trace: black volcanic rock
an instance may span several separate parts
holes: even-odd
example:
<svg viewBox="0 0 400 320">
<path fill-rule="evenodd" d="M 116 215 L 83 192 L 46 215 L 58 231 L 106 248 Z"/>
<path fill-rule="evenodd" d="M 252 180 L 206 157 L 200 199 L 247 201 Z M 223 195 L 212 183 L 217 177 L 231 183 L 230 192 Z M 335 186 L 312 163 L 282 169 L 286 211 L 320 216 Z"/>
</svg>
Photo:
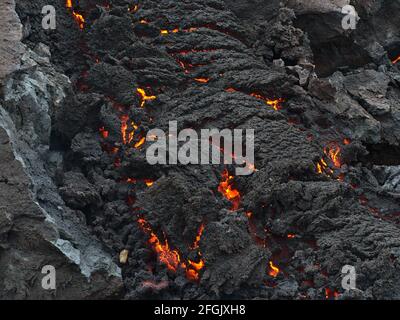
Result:
<svg viewBox="0 0 400 320">
<path fill-rule="evenodd" d="M 400 135 L 399 129 L 400 75 L 395 59 L 400 53 L 400 28 L 392 13 L 400 10 L 398 1 L 355 1 L 360 18 L 356 30 L 343 30 L 341 8 L 349 1 L 291 1 L 151 0 L 138 3 L 124 0 L 110 0 L 108 6 L 96 0 L 81 1 L 69 9 L 57 3 L 58 24 L 55 32 L 42 31 L 39 11 L 46 1 L 17 0 L 17 11 L 25 31 L 23 40 L 26 51 L 19 62 L 21 66 L 2 81 L 0 123 L 3 146 L 0 150 L 0 168 L 8 161 L 19 165 L 1 176 L 0 211 L 0 267 L 15 284 L 15 295 L 10 295 L 13 288 L 8 282 L 0 297 L 23 298 L 43 298 L 36 281 L 31 289 L 26 279 L 46 261 L 53 260 L 75 280 L 54 298 L 204 299 L 397 299 L 399 295 L 399 195 Z M 255 129 L 255 172 L 248 176 L 236 176 L 233 165 L 200 165 L 148 164 L 145 153 L 151 143 L 145 139 L 147 132 L 155 128 L 167 131 L 170 121 L 177 121 L 179 129 Z M 6 266 L 28 248 L 23 240 L 9 237 L 11 232 L 28 232 L 29 239 L 39 239 L 21 278 Z M 355 266 L 358 288 L 346 291 L 341 284 L 343 265 Z M 82 31 L 74 19 L 76 11 L 86 19 Z M 92 283 L 79 292 L 75 289 L 87 279 Z M 23 193 L 29 194 L 28 176 L 32 182 L 32 197 L 23 197 Z M 51 228 L 43 218 L 47 216 L 52 221 Z M 15 159 L 22 161 L 26 173 Z M 45 254 L 43 248 L 53 248 Z"/>
</svg>

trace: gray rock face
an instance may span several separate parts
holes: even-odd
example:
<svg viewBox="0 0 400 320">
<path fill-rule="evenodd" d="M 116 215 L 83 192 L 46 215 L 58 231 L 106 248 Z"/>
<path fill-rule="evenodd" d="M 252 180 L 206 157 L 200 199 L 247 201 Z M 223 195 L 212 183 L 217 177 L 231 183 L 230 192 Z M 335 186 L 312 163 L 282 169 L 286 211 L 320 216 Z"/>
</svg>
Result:
<svg viewBox="0 0 400 320">
<path fill-rule="evenodd" d="M 15 11 L 15 0 L 4 0 L 0 9 L 0 58 L 2 62 L 0 69 L 0 86 L 3 82 L 5 77 L 20 67 L 20 59 L 25 49 L 24 45 L 21 43 L 22 37 L 22 25 L 18 16 Z"/>
<path fill-rule="evenodd" d="M 4 98 L 0 113 L 0 125 L 2 129 L 2 139 L 6 143 L 0 153 L 3 157 L 1 163 L 4 167 L 2 180 L 7 188 L 1 188 L 4 201 L 8 197 L 13 208 L 1 207 L 2 231 L 2 238 L 6 245 L 1 264 L 4 268 L 4 284 L 7 289 L 0 294 L 4 298 L 69 298 L 73 297 L 88 298 L 101 298 L 118 295 L 121 289 L 121 276 L 119 268 L 97 240 L 81 225 L 80 217 L 81 213 L 66 207 L 47 171 L 47 164 L 51 158 L 57 158 L 55 152 L 49 150 L 52 119 L 56 110 L 62 106 L 71 90 L 71 85 L 68 78 L 56 72 L 50 63 L 48 48 L 41 44 L 36 47 L 36 52 L 28 49 L 21 58 L 21 68 L 8 77 L 4 85 Z M 47 264 L 54 265 L 60 277 L 57 284 L 64 288 L 56 293 L 48 292 L 41 288 L 41 267 Z M 23 241 L 7 242 L 9 232 L 19 232 Z M 38 242 L 32 250 L 30 256 L 24 258 L 26 247 L 30 242 Z M 97 192 L 87 195 L 92 191 L 83 191 L 82 197 L 92 197 L 92 201 L 98 201 Z M 14 259 L 19 259 L 20 270 L 9 268 L 15 263 Z M 75 205 L 77 210 L 88 203 L 82 198 L 81 205 Z M 10 161 L 15 164 L 7 172 L 6 168 Z M 67 283 L 69 277 L 74 279 L 71 285 Z M 12 194 L 23 198 L 10 199 Z M 64 194 L 68 194 L 68 189 L 64 189 Z M 37 280 L 31 282 L 32 277 Z"/>
</svg>

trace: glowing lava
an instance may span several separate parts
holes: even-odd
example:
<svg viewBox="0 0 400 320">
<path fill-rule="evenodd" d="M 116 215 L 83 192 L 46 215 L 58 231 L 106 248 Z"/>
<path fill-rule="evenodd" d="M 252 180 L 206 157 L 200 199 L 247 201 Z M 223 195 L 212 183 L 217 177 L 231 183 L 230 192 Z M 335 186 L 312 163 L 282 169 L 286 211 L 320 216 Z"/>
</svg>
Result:
<svg viewBox="0 0 400 320">
<path fill-rule="evenodd" d="M 222 175 L 222 180 L 219 185 L 218 190 L 224 197 L 232 203 L 232 206 L 231 211 L 235 211 L 239 209 L 240 203 L 240 194 L 238 190 L 233 188 L 233 184 L 234 176 L 230 175 L 229 174 L 228 170 L 225 169 Z"/>
<path fill-rule="evenodd" d="M 324 148 L 324 153 L 331 159 L 333 163 L 336 168 L 340 168 L 342 164 L 341 165 L 341 161 L 339 157 L 341 149 L 339 145 L 337 143 L 333 142 Z"/>
<path fill-rule="evenodd" d="M 273 109 L 277 111 L 283 108 L 281 104 L 284 102 L 284 99 L 280 98 L 276 99 L 268 99 L 263 96 L 259 94 L 253 93 L 250 94 L 250 95 L 255 98 L 263 100 L 267 105 L 272 106 Z"/>
<path fill-rule="evenodd" d="M 146 107 L 145 106 L 146 101 L 151 101 L 156 99 L 157 97 L 153 95 L 148 96 L 143 88 L 138 88 L 137 91 L 138 94 L 140 95 L 141 99 L 140 107 L 142 108 Z"/>
<path fill-rule="evenodd" d="M 326 157 L 330 159 L 335 168 L 340 169 L 342 165 L 341 158 L 340 160 L 340 155 L 341 149 L 338 143 L 334 142 L 330 142 L 324 149 L 324 153 Z M 316 165 L 316 170 L 318 174 L 322 174 L 325 173 L 329 176 L 330 176 L 334 173 L 332 169 L 330 169 L 327 163 L 324 158 L 321 158 L 317 164 Z M 343 144 L 349 144 L 351 140 L 345 139 Z M 343 180 L 343 176 L 338 178 L 340 179 L 338 180 Z"/>
<path fill-rule="evenodd" d="M 272 261 L 269 261 L 269 269 L 268 274 L 273 277 L 277 277 L 277 275 L 278 275 L 280 271 L 279 268 L 274 265 Z"/>
</svg>

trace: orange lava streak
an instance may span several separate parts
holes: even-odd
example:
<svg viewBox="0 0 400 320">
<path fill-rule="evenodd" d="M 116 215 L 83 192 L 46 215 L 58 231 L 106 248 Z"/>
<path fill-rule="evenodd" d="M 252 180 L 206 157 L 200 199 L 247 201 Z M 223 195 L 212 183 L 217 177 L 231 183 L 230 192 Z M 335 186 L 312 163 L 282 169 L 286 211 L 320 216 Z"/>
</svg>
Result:
<svg viewBox="0 0 400 320">
<path fill-rule="evenodd" d="M 76 21 L 79 26 L 79 27 L 82 31 L 84 28 L 85 20 L 83 16 L 83 15 L 80 14 L 75 12 L 74 10 L 72 13 L 75 21 Z"/>
<path fill-rule="evenodd" d="M 141 97 L 141 102 L 140 107 L 143 108 L 144 108 L 146 101 L 151 101 L 156 99 L 158 97 L 151 95 L 153 96 L 147 96 L 147 95 L 144 89 L 138 87 L 137 92 Z"/>
<path fill-rule="evenodd" d="M 83 15 L 78 13 L 73 10 L 72 10 L 72 14 L 74 19 L 77 23 L 78 24 L 80 29 L 83 30 L 84 28 L 85 20 L 83 16 Z M 73 8 L 73 5 L 72 0 L 66 0 L 66 1 L 65 5 L 67 9 L 71 9 Z"/>
<path fill-rule="evenodd" d="M 251 93 L 250 96 L 264 101 L 267 105 L 272 106 L 273 109 L 277 111 L 282 109 L 282 103 L 285 102 L 285 99 L 281 98 L 273 99 L 269 99 L 265 97 L 260 94 L 255 93 Z M 228 88 L 224 91 L 231 93 L 238 92 L 240 92 L 240 91 L 233 88 Z"/>
<path fill-rule="evenodd" d="M 194 80 L 200 83 L 207 83 L 211 80 L 208 78 L 195 78 Z"/>
<path fill-rule="evenodd" d="M 149 243 L 157 254 L 160 262 L 166 265 L 169 270 L 176 272 L 181 264 L 181 259 L 179 254 L 177 250 L 172 250 L 170 249 L 167 239 L 163 244 L 159 239 L 152 229 L 148 222 L 142 218 L 138 218 L 138 222 L 142 229 L 145 233 L 149 234 L 150 238 L 149 239 Z"/>
<path fill-rule="evenodd" d="M 393 64 L 398 64 L 396 63 L 400 62 L 400 56 L 399 56 L 392 61 Z"/>
<path fill-rule="evenodd" d="M 161 29 L 160 32 L 161 35 L 167 35 L 171 33 L 186 32 L 192 32 L 197 31 L 197 28 L 193 27 L 185 29 L 183 29 L 175 28 L 171 30 L 165 29 Z"/>
<path fill-rule="evenodd" d="M 128 119 L 128 116 L 121 116 L 120 121 L 121 119 L 121 135 L 123 143 L 123 144 L 127 144 L 128 143 L 127 138 L 127 131 L 128 127 L 127 123 Z"/>
<path fill-rule="evenodd" d="M 154 181 L 149 179 L 145 179 L 144 181 L 147 187 L 151 187 L 154 183 Z"/>
<path fill-rule="evenodd" d="M 201 224 L 194 242 L 190 248 L 190 249 L 194 250 L 198 248 L 199 248 L 199 243 L 201 239 L 201 237 L 204 231 L 205 226 L 203 225 L 205 224 Z"/>
<path fill-rule="evenodd" d="M 225 198 L 231 202 L 233 206 L 232 207 L 231 211 L 235 211 L 239 209 L 240 203 L 240 194 L 238 190 L 233 188 L 233 182 L 234 176 L 229 175 L 229 171 L 225 169 L 222 175 L 222 180 L 219 185 L 218 187 L 218 191 L 222 194 L 223 194 Z"/>
<path fill-rule="evenodd" d="M 339 145 L 337 143 L 333 142 L 324 148 L 324 153 L 331 159 L 333 163 L 336 168 L 340 168 L 342 164 L 341 165 L 341 161 L 339 157 L 341 149 Z"/>
<path fill-rule="evenodd" d="M 143 137 L 136 143 L 135 143 L 134 147 L 137 149 L 139 148 L 145 143 L 146 139 L 147 138 Z"/>
<path fill-rule="evenodd" d="M 268 274 L 273 277 L 276 277 L 279 273 L 280 272 L 279 268 L 274 265 L 272 261 L 269 261 L 269 270 Z"/>
</svg>

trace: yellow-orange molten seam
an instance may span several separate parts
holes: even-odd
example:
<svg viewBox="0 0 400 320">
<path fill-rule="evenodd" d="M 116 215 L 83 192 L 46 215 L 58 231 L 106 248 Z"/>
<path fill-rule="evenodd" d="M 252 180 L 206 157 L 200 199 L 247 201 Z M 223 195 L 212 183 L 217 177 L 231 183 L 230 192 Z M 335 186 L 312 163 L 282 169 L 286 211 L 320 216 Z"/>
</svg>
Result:
<svg viewBox="0 0 400 320">
<path fill-rule="evenodd" d="M 224 197 L 232 203 L 232 207 L 231 210 L 234 211 L 238 210 L 240 205 L 240 194 L 238 190 L 233 188 L 233 184 L 234 176 L 230 175 L 229 174 L 228 170 L 225 169 L 222 175 L 222 180 L 219 185 L 218 190 Z"/>
<path fill-rule="evenodd" d="M 273 277 L 276 277 L 279 273 L 280 272 L 279 268 L 274 265 L 272 261 L 269 261 L 269 270 L 268 274 Z"/>
</svg>

